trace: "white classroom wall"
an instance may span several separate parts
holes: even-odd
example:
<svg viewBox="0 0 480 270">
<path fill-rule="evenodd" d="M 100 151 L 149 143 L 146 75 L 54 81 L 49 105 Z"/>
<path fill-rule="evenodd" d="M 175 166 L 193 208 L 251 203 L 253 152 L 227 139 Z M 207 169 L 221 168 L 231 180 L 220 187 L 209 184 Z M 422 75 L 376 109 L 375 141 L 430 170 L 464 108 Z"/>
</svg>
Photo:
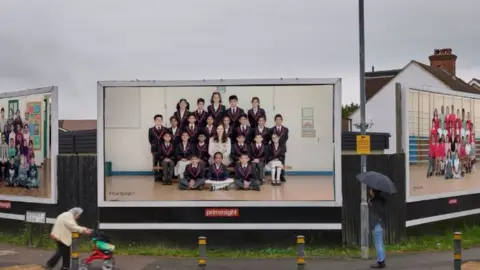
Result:
<svg viewBox="0 0 480 270">
<path fill-rule="evenodd" d="M 426 89 L 437 89 L 437 91 L 448 91 L 449 89 L 445 84 L 416 64 L 417 63 L 412 62 L 405 67 L 399 74 L 388 83 L 366 103 L 366 119 L 369 124 L 370 121 L 374 124 L 367 132 L 381 132 L 390 134 L 389 145 L 389 149 L 384 151 L 387 154 L 391 154 L 401 152 L 401 149 L 396 150 L 396 134 L 395 107 L 395 84 L 400 83 L 403 89 L 413 88 Z M 352 124 L 360 124 L 360 110 L 356 110 L 350 117 L 352 120 Z M 403 97 L 401 98 L 408 98 L 407 96 Z"/>
<path fill-rule="evenodd" d="M 284 125 L 290 129 L 286 164 L 292 166 L 292 171 L 315 172 L 332 172 L 334 155 L 333 130 L 334 93 L 332 85 L 300 86 L 285 86 L 226 86 L 226 93 L 221 93 L 224 105 L 228 106 L 228 96 L 234 94 L 239 97 L 239 106 L 245 110 L 249 110 L 251 98 L 255 96 L 260 98 L 261 106 L 266 110 L 268 127 L 274 125 L 274 114 L 281 113 L 284 119 Z M 148 130 L 153 124 L 153 115 L 158 114 L 163 114 L 165 125 L 169 126 L 168 119 L 173 113 L 178 100 L 185 98 L 190 102 L 190 110 L 196 109 L 196 100 L 201 97 L 209 104 L 211 94 L 218 89 L 214 87 L 105 87 L 105 161 L 111 161 L 113 172 L 146 172 L 151 171 L 152 158 L 148 141 Z M 302 138 L 302 111 L 303 107 L 312 107 L 314 113 L 315 137 Z"/>
<path fill-rule="evenodd" d="M 37 165 L 42 165 L 44 161 L 44 155 L 43 151 L 44 147 L 44 126 L 43 121 L 44 121 L 43 117 L 45 117 L 44 112 L 45 107 L 44 106 L 44 99 L 45 95 L 41 94 L 39 95 L 35 95 L 21 96 L 13 98 L 8 98 L 0 99 L 0 108 L 5 108 L 5 118 L 8 119 L 8 102 L 11 100 L 18 100 L 18 105 L 21 113 L 22 121 L 24 118 L 25 111 L 29 102 L 41 102 L 41 113 L 42 117 L 40 133 L 42 134 L 41 141 L 41 149 L 35 151 L 35 160 Z M 47 128 L 50 123 L 48 121 L 48 111 L 47 114 Z M 47 138 L 47 144 L 48 142 L 48 136 Z"/>
</svg>

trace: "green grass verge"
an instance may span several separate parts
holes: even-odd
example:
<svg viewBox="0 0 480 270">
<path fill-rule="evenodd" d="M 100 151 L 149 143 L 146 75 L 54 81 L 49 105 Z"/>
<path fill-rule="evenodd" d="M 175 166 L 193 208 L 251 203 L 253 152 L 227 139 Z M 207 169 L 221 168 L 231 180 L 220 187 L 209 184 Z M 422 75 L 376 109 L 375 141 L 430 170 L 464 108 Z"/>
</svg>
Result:
<svg viewBox="0 0 480 270">
<path fill-rule="evenodd" d="M 453 237 L 451 231 L 442 235 L 430 236 L 412 237 L 402 243 L 395 245 L 387 245 L 386 248 L 388 253 L 398 253 L 428 251 L 452 251 Z M 116 247 L 116 254 L 125 255 L 144 255 L 170 257 L 198 257 L 198 250 L 191 248 L 185 248 L 151 244 L 115 242 Z M 275 258 L 292 257 L 296 256 L 296 247 L 283 248 L 269 247 L 268 246 L 261 249 L 208 249 L 208 255 L 211 259 L 213 257 L 232 258 Z M 327 247 L 312 247 L 307 241 L 305 250 L 307 257 L 342 258 L 358 258 L 361 251 L 357 248 Z M 6 243 L 16 245 L 28 245 L 28 228 L 24 228 L 20 233 L 0 232 L 0 243 Z M 480 245 L 480 226 L 472 226 L 463 229 L 463 248 L 467 248 Z M 46 233 L 43 238 L 37 237 L 33 242 L 35 247 L 44 248 L 54 248 L 54 242 L 49 239 Z M 85 252 L 90 251 L 90 246 L 87 239 L 82 239 L 80 245 L 80 251 Z"/>
</svg>

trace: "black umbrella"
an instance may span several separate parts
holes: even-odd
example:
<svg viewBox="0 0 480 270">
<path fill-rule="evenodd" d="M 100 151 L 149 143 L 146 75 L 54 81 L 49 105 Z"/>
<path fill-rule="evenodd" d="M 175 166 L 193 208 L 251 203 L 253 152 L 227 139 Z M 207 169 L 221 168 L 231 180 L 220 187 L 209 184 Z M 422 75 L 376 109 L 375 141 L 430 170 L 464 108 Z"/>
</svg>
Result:
<svg viewBox="0 0 480 270">
<path fill-rule="evenodd" d="M 372 171 L 368 171 L 370 172 L 361 173 L 356 176 L 359 181 L 369 187 L 376 190 L 390 194 L 393 194 L 397 192 L 396 188 L 394 184 L 389 177 L 386 176 L 380 173 Z"/>
</svg>

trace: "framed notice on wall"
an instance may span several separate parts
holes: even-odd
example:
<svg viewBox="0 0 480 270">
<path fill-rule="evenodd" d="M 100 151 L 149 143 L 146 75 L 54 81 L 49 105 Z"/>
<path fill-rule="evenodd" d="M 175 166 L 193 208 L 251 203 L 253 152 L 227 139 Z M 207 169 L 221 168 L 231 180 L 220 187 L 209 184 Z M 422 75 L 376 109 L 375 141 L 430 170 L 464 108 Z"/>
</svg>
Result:
<svg viewBox="0 0 480 270">
<path fill-rule="evenodd" d="M 41 102 L 28 102 L 27 105 L 27 111 L 29 114 L 29 120 L 28 118 L 29 125 L 29 129 L 30 137 L 33 142 L 34 148 L 34 150 L 41 150 L 42 139 L 42 135 L 43 135 L 41 131 L 42 129 L 42 112 L 41 108 L 42 104 Z"/>
</svg>

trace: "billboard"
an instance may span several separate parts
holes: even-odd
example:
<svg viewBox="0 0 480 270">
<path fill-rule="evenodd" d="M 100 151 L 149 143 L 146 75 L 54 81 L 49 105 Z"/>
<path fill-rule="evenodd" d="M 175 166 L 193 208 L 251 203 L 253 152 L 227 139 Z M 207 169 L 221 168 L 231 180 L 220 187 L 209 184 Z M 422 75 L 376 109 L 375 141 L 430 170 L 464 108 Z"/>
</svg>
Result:
<svg viewBox="0 0 480 270">
<path fill-rule="evenodd" d="M 205 205 L 220 201 L 224 206 L 233 204 L 244 205 L 246 201 L 252 204 L 278 205 L 326 202 L 332 204 L 341 200 L 340 122 L 341 116 L 341 99 L 340 86 L 333 80 L 326 82 L 321 80 L 290 83 L 286 80 L 230 81 L 149 82 L 99 83 L 99 123 L 99 142 L 99 162 L 106 162 L 99 167 L 99 185 L 99 201 L 109 203 L 164 205 Z"/>
<path fill-rule="evenodd" d="M 407 92 L 408 129 L 408 187 L 409 200 L 418 200 L 442 197 L 447 197 L 480 192 L 480 185 L 476 179 L 476 159 L 477 155 L 476 144 L 480 130 L 480 96 L 462 93 L 451 94 L 420 90 L 410 89 Z"/>
<path fill-rule="evenodd" d="M 43 88 L 0 94 L 0 182 L 0 200 L 46 203 L 56 203 L 56 179 L 55 166 L 58 149 L 58 132 L 52 133 L 52 128 L 56 131 L 58 130 L 58 114 L 57 91 L 56 87 Z"/>
</svg>

